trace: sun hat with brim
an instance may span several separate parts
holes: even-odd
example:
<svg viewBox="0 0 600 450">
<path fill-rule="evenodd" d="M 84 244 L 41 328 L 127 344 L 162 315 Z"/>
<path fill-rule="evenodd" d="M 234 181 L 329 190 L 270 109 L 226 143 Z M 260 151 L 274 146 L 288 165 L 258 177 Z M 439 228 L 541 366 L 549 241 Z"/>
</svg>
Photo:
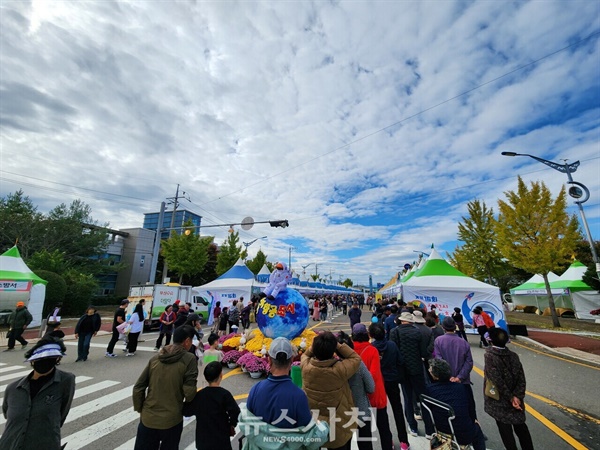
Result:
<svg viewBox="0 0 600 450">
<path fill-rule="evenodd" d="M 28 362 L 51 357 L 61 357 L 65 355 L 61 350 L 60 344 L 54 343 L 48 343 L 50 344 L 45 344 L 39 347 L 34 349 L 31 356 L 25 361 L 29 361 Z"/>
<path fill-rule="evenodd" d="M 409 322 L 413 323 L 415 322 L 413 314 L 409 312 L 404 312 L 400 315 L 399 320 L 402 322 Z"/>
<path fill-rule="evenodd" d="M 426 322 L 421 311 L 416 310 L 413 312 L 414 322 L 415 323 L 423 324 Z"/>
</svg>

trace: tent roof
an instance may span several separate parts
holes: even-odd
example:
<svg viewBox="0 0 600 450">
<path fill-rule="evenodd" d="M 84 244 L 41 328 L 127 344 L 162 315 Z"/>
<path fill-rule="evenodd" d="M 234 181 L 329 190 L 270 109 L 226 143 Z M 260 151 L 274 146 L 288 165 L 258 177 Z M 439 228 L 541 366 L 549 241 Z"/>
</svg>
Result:
<svg viewBox="0 0 600 450">
<path fill-rule="evenodd" d="M 218 280 L 227 279 L 244 279 L 248 280 L 249 279 L 254 280 L 254 275 L 251 270 L 247 267 L 241 258 L 229 269 L 229 270 L 216 279 Z"/>
<path fill-rule="evenodd" d="M 441 257 L 441 256 L 434 247 L 429 257 L 423 266 L 415 272 L 413 276 L 402 282 L 408 286 L 428 286 L 433 287 L 438 286 L 442 289 L 462 288 L 483 289 L 488 289 L 499 290 L 496 286 L 488 284 L 467 276 L 454 267 Z"/>
<path fill-rule="evenodd" d="M 33 273 L 25 263 L 21 257 L 19 252 L 16 246 L 14 246 L 0 256 L 0 276 L 3 280 L 20 281 L 31 281 L 35 284 L 40 283 L 46 284 L 47 282 Z"/>
<path fill-rule="evenodd" d="M 266 262 L 262 267 L 257 275 L 270 275 L 271 273 L 266 264 Z"/>
<path fill-rule="evenodd" d="M 575 291 L 584 290 L 592 290 L 592 288 L 584 282 L 582 280 L 583 276 L 587 270 L 587 266 L 578 261 L 574 261 L 568 269 L 556 280 L 551 282 L 550 285 L 552 289 L 559 288 L 568 288 Z"/>
<path fill-rule="evenodd" d="M 516 290 L 526 290 L 539 289 L 541 288 L 545 289 L 544 281 L 542 275 L 536 274 L 528 280 L 523 284 L 511 289 L 511 291 Z M 555 273 L 549 272 L 547 276 L 550 283 L 551 283 L 559 278 Z"/>
</svg>

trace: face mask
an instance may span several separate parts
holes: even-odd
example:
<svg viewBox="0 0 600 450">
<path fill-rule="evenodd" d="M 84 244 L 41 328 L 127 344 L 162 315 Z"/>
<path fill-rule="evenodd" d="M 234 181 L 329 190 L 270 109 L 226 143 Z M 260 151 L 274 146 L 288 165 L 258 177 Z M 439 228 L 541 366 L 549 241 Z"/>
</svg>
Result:
<svg viewBox="0 0 600 450">
<path fill-rule="evenodd" d="M 222 349 L 222 347 L 223 347 L 221 343 L 219 343 L 217 347 L 218 349 Z"/>
<path fill-rule="evenodd" d="M 45 358 L 39 360 L 33 361 L 33 367 L 36 372 L 40 374 L 45 374 L 51 371 L 55 367 L 57 363 L 57 359 L 53 358 Z"/>
</svg>

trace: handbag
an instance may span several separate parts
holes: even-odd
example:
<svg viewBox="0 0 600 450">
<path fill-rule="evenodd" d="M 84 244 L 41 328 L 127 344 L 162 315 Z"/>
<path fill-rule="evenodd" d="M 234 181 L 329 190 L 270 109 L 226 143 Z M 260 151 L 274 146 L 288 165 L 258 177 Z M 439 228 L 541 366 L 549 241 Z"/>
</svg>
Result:
<svg viewBox="0 0 600 450">
<path fill-rule="evenodd" d="M 453 445 L 452 436 L 444 433 L 437 432 L 433 437 L 430 442 L 430 450 L 453 450 Z"/>
<path fill-rule="evenodd" d="M 496 386 L 492 383 L 490 379 L 488 377 L 485 382 L 484 394 L 489 397 L 495 400 L 499 400 L 500 398 L 500 394 Z"/>
</svg>

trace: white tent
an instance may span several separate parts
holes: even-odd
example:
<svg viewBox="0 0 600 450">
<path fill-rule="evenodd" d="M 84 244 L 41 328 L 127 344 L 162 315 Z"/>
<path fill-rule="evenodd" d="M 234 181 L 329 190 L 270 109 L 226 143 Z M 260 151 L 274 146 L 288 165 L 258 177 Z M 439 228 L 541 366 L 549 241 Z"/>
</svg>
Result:
<svg viewBox="0 0 600 450">
<path fill-rule="evenodd" d="M 402 282 L 402 298 L 407 303 L 414 300 L 420 300 L 428 310 L 434 304 L 439 316 L 450 316 L 455 307 L 460 307 L 466 323 L 472 324 L 471 310 L 478 305 L 491 316 L 496 324 L 507 329 L 507 325 L 501 300 L 500 291 L 498 287 L 482 282 L 467 276 L 455 268 L 443 259 L 436 250 L 432 249 L 430 256 L 411 277 Z"/>
<path fill-rule="evenodd" d="M 8 310 L 15 311 L 17 301 L 23 301 L 26 305 L 33 318 L 30 326 L 39 326 L 41 322 L 47 282 L 36 275 L 32 272 L 22 259 L 16 245 L 0 256 L 0 311 Z"/>
<path fill-rule="evenodd" d="M 559 277 L 551 273 L 548 275 L 551 291 L 554 301 L 556 307 L 572 310 L 577 318 L 582 319 L 596 319 L 589 312 L 600 307 L 600 294 L 581 280 L 588 267 L 578 261 L 574 261 L 568 269 Z M 545 285 L 540 275 L 535 276 L 540 278 L 538 283 L 530 283 L 533 279 L 524 284 L 511 289 L 514 304 L 535 306 L 541 311 L 547 310 L 549 303 Z"/>
<path fill-rule="evenodd" d="M 219 300 L 222 307 L 231 307 L 233 301 L 244 297 L 244 302 L 250 301 L 252 294 L 257 293 L 260 289 L 256 283 L 254 275 L 240 257 L 233 267 L 216 279 L 204 285 L 192 288 L 192 292 L 194 296 L 202 296 L 210 305 L 210 310 L 208 324 L 212 324 L 213 320 L 213 310 Z"/>
</svg>

